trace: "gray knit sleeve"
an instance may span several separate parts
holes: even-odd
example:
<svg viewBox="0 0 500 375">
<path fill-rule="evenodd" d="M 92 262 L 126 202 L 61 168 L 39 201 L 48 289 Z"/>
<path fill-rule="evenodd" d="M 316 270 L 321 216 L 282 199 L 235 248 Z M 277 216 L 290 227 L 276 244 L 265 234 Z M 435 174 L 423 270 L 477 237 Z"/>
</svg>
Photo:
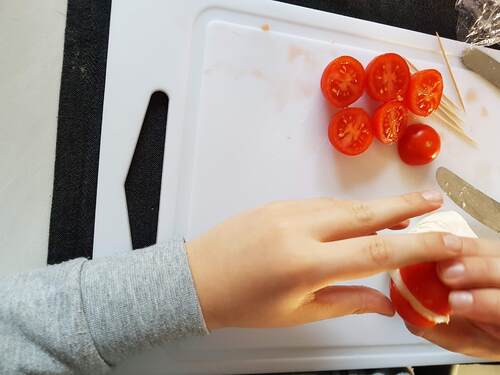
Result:
<svg viewBox="0 0 500 375">
<path fill-rule="evenodd" d="M 79 374 L 102 374 L 121 360 L 135 353 L 169 341 L 188 336 L 205 335 L 207 331 L 199 304 L 182 240 L 175 240 L 167 243 L 132 252 L 122 256 L 92 260 L 78 259 L 31 272 L 0 279 L 0 374 L 42 373 Z"/>
</svg>

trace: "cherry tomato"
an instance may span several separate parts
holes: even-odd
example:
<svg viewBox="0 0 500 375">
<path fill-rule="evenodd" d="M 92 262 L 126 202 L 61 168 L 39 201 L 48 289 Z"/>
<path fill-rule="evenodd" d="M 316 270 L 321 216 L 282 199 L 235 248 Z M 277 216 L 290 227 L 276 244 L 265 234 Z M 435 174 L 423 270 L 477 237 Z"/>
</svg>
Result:
<svg viewBox="0 0 500 375">
<path fill-rule="evenodd" d="M 427 319 L 416 311 L 406 299 L 401 294 L 397 288 L 392 280 L 390 282 L 390 298 L 394 307 L 400 316 L 407 322 L 415 326 L 420 327 L 433 327 L 435 323 Z"/>
<path fill-rule="evenodd" d="M 398 149 L 400 157 L 404 162 L 410 165 L 423 165 L 431 162 L 437 157 L 440 151 L 441 143 L 439 135 L 432 127 L 422 124 L 416 124 L 407 127 L 398 143 Z"/>
<path fill-rule="evenodd" d="M 344 154 L 353 156 L 360 154 L 368 149 L 373 139 L 371 123 L 369 115 L 362 108 L 347 108 L 338 112 L 332 119 L 330 123 L 328 132 L 330 143 L 339 151 Z"/>
<path fill-rule="evenodd" d="M 407 126 L 408 120 L 408 113 L 407 109 L 403 103 L 396 100 L 394 100 L 381 105 L 376 111 L 373 117 L 373 130 L 374 134 L 382 143 L 387 144 L 397 143 Z"/>
<path fill-rule="evenodd" d="M 401 277 L 408 289 L 420 302 L 424 306 L 430 310 L 440 315 L 449 315 L 451 311 L 448 301 L 448 297 L 450 290 L 446 285 L 441 282 L 437 274 L 436 267 L 436 263 L 432 262 L 424 263 L 407 266 L 400 269 Z"/>
<path fill-rule="evenodd" d="M 385 102 L 396 99 L 403 100 L 407 90 L 410 79 L 410 73 L 408 65 L 403 57 L 394 53 L 387 53 L 374 58 L 367 67 L 366 72 L 367 92 L 373 99 Z"/>
<path fill-rule="evenodd" d="M 364 91 L 365 73 L 364 69 L 360 62 L 349 56 L 340 56 L 328 64 L 323 73 L 321 80 L 321 89 L 326 99 L 334 106 L 338 108 L 343 108 L 353 103 L 360 98 Z"/>
<path fill-rule="evenodd" d="M 409 266 L 399 269 L 402 281 L 410 293 L 426 308 L 436 314 L 444 318 L 448 316 L 451 312 L 451 308 L 448 301 L 450 289 L 441 282 L 437 274 L 435 262 L 428 262 Z M 392 302 L 399 315 L 407 322 L 415 326 L 424 327 L 431 327 L 437 323 L 430 320 L 417 311 L 403 295 L 398 289 L 395 283 L 391 279 L 390 288 L 390 294 Z"/>
<path fill-rule="evenodd" d="M 443 80 L 441 75 L 437 70 L 431 69 L 420 71 L 412 75 L 406 97 L 406 102 L 409 110 L 415 114 L 421 116 L 428 116 L 439 107 L 443 91 Z"/>
</svg>

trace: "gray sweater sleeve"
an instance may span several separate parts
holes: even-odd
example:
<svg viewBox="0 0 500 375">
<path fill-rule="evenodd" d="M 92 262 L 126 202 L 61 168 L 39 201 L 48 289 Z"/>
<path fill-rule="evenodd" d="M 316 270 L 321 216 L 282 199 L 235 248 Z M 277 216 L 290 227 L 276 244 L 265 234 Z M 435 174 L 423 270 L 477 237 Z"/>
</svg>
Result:
<svg viewBox="0 0 500 375">
<path fill-rule="evenodd" d="M 78 259 L 0 280 L 0 374 L 42 373 L 47 374 L 102 374 L 123 359 L 135 353 L 169 341 L 188 336 L 204 335 L 208 333 L 202 315 L 182 239 L 132 252 L 122 256 L 92 260 Z"/>
</svg>

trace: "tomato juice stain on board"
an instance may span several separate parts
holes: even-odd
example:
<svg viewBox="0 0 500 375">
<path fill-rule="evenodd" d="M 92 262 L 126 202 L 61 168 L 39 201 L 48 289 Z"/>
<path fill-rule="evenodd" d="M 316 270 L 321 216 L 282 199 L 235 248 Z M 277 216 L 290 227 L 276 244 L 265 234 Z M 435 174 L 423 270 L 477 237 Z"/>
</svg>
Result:
<svg viewBox="0 0 500 375">
<path fill-rule="evenodd" d="M 268 23 L 264 23 L 263 25 L 262 23 L 261 29 L 262 31 L 267 32 L 270 30 L 270 25 Z"/>
<path fill-rule="evenodd" d="M 471 88 L 467 91 L 465 98 L 467 102 L 472 103 L 476 101 L 477 99 L 477 94 L 475 90 Z"/>
<path fill-rule="evenodd" d="M 296 60 L 301 59 L 307 64 L 311 66 L 316 66 L 317 62 L 312 53 L 312 52 L 297 45 L 291 45 L 289 46 L 288 51 L 288 62 L 293 64 Z"/>
</svg>

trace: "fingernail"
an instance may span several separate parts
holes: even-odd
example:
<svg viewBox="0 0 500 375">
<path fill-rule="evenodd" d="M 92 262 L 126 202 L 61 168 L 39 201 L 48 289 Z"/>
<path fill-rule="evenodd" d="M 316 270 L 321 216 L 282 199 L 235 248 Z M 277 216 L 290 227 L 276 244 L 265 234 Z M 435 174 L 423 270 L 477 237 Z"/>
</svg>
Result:
<svg viewBox="0 0 500 375">
<path fill-rule="evenodd" d="M 445 234 L 443 238 L 443 243 L 444 241 L 445 246 L 451 250 L 458 252 L 462 249 L 462 240 L 458 237 L 454 235 L 449 234 Z"/>
<path fill-rule="evenodd" d="M 457 262 L 443 269 L 441 274 L 443 278 L 448 280 L 459 279 L 462 277 L 465 272 L 465 267 L 463 263 Z"/>
<path fill-rule="evenodd" d="M 422 192 L 422 197 L 426 200 L 435 203 L 442 202 L 443 200 L 442 194 L 440 192 L 431 190 L 432 191 L 428 191 Z"/>
<path fill-rule="evenodd" d="M 473 302 L 473 295 L 469 292 L 459 291 L 455 291 L 450 293 L 449 298 L 449 302 L 453 311 L 454 312 L 461 313 L 469 311 L 472 306 Z"/>
</svg>

